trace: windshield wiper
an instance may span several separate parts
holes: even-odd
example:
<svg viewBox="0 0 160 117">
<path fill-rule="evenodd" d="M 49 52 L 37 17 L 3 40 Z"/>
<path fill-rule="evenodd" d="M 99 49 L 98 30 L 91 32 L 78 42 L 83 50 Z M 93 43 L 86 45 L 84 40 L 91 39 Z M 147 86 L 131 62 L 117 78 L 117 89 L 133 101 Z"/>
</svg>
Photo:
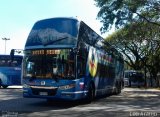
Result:
<svg viewBox="0 0 160 117">
<path fill-rule="evenodd" d="M 75 79 L 75 76 L 70 76 L 72 75 L 65 76 L 56 75 L 52 76 L 53 80 L 54 78 L 56 82 L 57 81 L 60 79 Z"/>
<path fill-rule="evenodd" d="M 52 77 L 57 83 L 59 79 L 62 79 L 60 78 L 62 77 L 56 74 L 52 75 Z"/>
<path fill-rule="evenodd" d="M 36 76 L 34 75 L 30 77 L 29 81 L 34 81 L 36 78 Z"/>
<path fill-rule="evenodd" d="M 63 77 L 66 79 L 75 79 L 75 76 L 69 75 L 67 76 Z"/>
<path fill-rule="evenodd" d="M 59 39 L 49 41 L 43 44 L 45 46 L 55 43 L 55 42 L 64 40 L 65 39 L 69 37 L 60 37 L 62 38 L 57 38 Z"/>
</svg>

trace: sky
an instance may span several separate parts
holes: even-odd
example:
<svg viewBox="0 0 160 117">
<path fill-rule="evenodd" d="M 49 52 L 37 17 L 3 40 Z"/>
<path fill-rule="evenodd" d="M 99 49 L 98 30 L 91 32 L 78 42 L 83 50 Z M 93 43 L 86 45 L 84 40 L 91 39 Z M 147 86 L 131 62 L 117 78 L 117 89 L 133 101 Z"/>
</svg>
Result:
<svg viewBox="0 0 160 117">
<path fill-rule="evenodd" d="M 96 7 L 94 0 L 0 0 L 0 54 L 4 54 L 5 52 L 5 41 L 1 39 L 3 38 L 7 38 L 11 40 L 6 41 L 6 54 L 9 54 L 11 49 L 24 49 L 24 46 L 29 33 L 30 32 L 32 27 L 36 21 L 43 19 L 51 18 L 56 17 L 76 17 L 81 20 L 83 21 L 89 26 L 96 32 L 103 37 L 107 36 L 105 34 L 101 35 L 100 30 L 100 29 L 102 25 L 98 19 L 97 21 L 97 14 L 99 10 L 100 9 Z"/>
</svg>

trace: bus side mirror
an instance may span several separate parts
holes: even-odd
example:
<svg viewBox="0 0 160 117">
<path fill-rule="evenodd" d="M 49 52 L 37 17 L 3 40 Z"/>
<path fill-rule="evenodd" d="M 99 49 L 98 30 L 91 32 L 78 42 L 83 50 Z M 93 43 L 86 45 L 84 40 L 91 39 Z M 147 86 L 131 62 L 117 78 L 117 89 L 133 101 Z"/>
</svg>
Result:
<svg viewBox="0 0 160 117">
<path fill-rule="evenodd" d="M 12 62 L 14 59 L 14 57 L 15 49 L 13 49 L 10 51 L 10 56 Z"/>
</svg>

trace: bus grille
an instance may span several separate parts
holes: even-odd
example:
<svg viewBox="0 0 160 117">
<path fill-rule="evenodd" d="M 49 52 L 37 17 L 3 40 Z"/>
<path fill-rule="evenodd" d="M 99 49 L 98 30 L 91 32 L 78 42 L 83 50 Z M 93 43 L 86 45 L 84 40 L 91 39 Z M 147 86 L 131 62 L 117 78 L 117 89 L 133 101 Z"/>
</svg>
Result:
<svg viewBox="0 0 160 117">
<path fill-rule="evenodd" d="M 35 95 L 41 95 L 41 92 L 45 92 L 47 95 L 44 96 L 54 96 L 56 94 L 57 90 L 58 89 L 43 89 L 37 88 L 39 89 L 35 88 L 30 88 L 32 89 L 32 93 Z"/>
</svg>

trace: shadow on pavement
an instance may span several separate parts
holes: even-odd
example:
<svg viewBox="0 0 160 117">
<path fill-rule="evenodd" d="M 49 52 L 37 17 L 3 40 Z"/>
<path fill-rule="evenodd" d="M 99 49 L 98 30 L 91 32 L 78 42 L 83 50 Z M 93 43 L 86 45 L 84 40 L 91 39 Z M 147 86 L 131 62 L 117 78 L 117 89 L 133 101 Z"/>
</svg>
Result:
<svg viewBox="0 0 160 117">
<path fill-rule="evenodd" d="M 33 117 L 40 116 L 38 117 L 44 116 L 42 117 L 51 116 L 60 116 L 58 115 L 65 116 L 90 116 L 94 117 L 101 116 L 105 116 L 103 117 L 110 116 L 108 117 L 115 115 L 115 117 L 122 117 L 119 115 L 126 115 L 123 117 L 125 117 L 129 116 L 130 112 L 136 111 L 159 112 L 160 106 L 160 92 L 140 91 L 124 91 L 119 95 L 115 95 L 107 97 L 99 98 L 90 104 L 86 104 L 81 102 L 75 101 L 77 102 L 67 101 L 54 101 L 51 103 L 47 103 L 47 101 L 43 99 L 25 98 L 22 97 L 22 89 L 0 89 L 0 109 L 1 113 L 6 111 L 13 112 L 18 112 L 19 115 L 22 116 L 30 117 L 35 116 Z"/>
</svg>

